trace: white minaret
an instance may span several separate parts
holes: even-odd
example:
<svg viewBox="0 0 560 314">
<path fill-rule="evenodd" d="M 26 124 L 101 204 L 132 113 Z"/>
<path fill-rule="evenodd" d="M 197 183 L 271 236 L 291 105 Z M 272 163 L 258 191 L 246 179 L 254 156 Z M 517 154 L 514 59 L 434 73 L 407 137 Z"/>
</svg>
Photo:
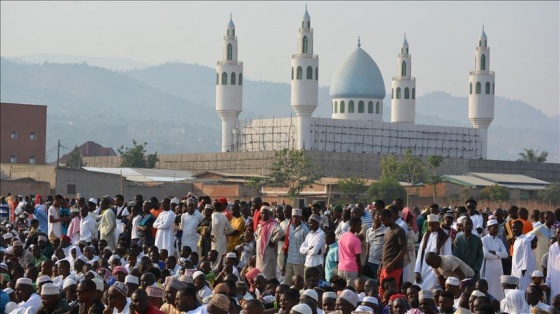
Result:
<svg viewBox="0 0 560 314">
<path fill-rule="evenodd" d="M 482 144 L 481 157 L 487 159 L 488 129 L 490 124 L 493 120 L 494 116 L 494 100 L 495 90 L 494 86 L 495 78 L 495 73 L 490 70 L 490 50 L 487 45 L 487 37 L 483 28 L 482 33 L 480 37 L 478 46 L 475 51 L 475 71 L 470 71 L 469 82 L 469 118 L 474 128 L 478 129 Z"/>
<path fill-rule="evenodd" d="M 310 26 L 310 17 L 306 9 L 300 29 L 299 27 L 298 45 L 298 49 L 297 53 L 292 55 L 291 84 L 291 106 L 298 118 L 297 127 L 297 132 L 296 149 L 313 149 L 313 137 L 311 133 L 311 116 L 318 104 L 318 56 L 313 54 L 313 30 Z"/>
<path fill-rule="evenodd" d="M 238 61 L 238 43 L 235 34 L 235 27 L 230 14 L 230 20 L 227 29 L 227 33 L 224 39 L 224 53 L 222 61 L 218 61 L 216 71 L 216 109 L 222 121 L 222 152 L 226 152 L 235 150 L 235 134 L 239 131 L 237 128 L 239 115 L 242 110 L 242 94 L 243 72 L 243 63 Z"/>
<path fill-rule="evenodd" d="M 398 56 L 397 64 L 398 71 L 397 76 L 392 78 L 391 120 L 391 122 L 408 123 L 415 123 L 415 107 L 416 85 L 415 78 L 411 76 L 411 56 L 409 53 L 409 46 L 405 34 L 400 54 Z"/>
</svg>

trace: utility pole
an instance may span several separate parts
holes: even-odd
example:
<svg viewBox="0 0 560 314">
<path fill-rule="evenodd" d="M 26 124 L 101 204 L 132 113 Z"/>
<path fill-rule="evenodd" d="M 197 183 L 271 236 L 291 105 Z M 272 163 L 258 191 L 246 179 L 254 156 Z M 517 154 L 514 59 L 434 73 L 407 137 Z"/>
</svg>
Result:
<svg viewBox="0 0 560 314">
<path fill-rule="evenodd" d="M 60 139 L 58 140 L 57 151 L 57 168 L 59 167 L 60 151 Z"/>
</svg>

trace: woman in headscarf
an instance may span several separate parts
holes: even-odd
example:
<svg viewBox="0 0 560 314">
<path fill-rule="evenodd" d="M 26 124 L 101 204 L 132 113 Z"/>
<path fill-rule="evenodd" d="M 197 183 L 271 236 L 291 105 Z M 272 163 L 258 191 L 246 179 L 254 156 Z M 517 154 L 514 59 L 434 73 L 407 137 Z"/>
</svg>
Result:
<svg viewBox="0 0 560 314">
<path fill-rule="evenodd" d="M 403 282 L 414 282 L 415 278 L 414 267 L 416 263 L 416 253 L 415 244 L 418 239 L 418 226 L 416 221 L 416 217 L 413 211 L 407 207 L 403 209 L 403 215 L 402 219 L 407 223 L 408 229 L 406 233 L 407 237 L 407 252 L 404 258 L 403 278 Z"/>
<path fill-rule="evenodd" d="M 277 242 L 284 237 L 285 233 L 278 223 L 272 217 L 272 212 L 271 208 L 267 206 L 263 206 L 261 209 L 261 219 L 258 226 L 256 234 L 256 268 L 260 269 L 268 280 L 269 279 L 276 278 L 277 256 Z"/>
</svg>

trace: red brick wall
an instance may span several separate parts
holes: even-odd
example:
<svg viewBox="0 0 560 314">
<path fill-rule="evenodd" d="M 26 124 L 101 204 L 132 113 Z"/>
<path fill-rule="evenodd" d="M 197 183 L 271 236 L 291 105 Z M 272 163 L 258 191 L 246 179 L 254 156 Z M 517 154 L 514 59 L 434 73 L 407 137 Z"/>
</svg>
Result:
<svg viewBox="0 0 560 314">
<path fill-rule="evenodd" d="M 10 163 L 11 156 L 15 156 L 17 159 L 16 163 L 23 164 L 29 164 L 31 155 L 35 158 L 35 164 L 45 164 L 46 142 L 46 119 L 47 107 L 38 105 L 14 104 L 10 103 L 0 103 L 0 140 L 2 147 L 0 155 L 0 162 L 5 163 Z M 12 132 L 17 132 L 17 138 L 12 140 L 11 136 Z M 35 140 L 30 139 L 30 134 L 35 132 Z"/>
</svg>

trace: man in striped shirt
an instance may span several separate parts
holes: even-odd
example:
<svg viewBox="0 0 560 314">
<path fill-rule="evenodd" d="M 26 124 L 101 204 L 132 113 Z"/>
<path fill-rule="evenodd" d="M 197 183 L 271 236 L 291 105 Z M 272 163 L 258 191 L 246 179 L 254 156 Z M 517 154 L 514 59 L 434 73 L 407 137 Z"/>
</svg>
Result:
<svg viewBox="0 0 560 314">
<path fill-rule="evenodd" d="M 288 243 L 288 253 L 285 255 L 284 264 L 282 268 L 282 273 L 284 276 L 284 284 L 291 286 L 292 282 L 292 276 L 297 275 L 301 276 L 303 279 L 304 273 L 304 264 L 306 259 L 305 255 L 300 253 L 299 249 L 302 245 L 310 229 L 306 225 L 302 223 L 302 210 L 295 208 L 292 211 L 292 222 L 286 231 Z"/>
</svg>

